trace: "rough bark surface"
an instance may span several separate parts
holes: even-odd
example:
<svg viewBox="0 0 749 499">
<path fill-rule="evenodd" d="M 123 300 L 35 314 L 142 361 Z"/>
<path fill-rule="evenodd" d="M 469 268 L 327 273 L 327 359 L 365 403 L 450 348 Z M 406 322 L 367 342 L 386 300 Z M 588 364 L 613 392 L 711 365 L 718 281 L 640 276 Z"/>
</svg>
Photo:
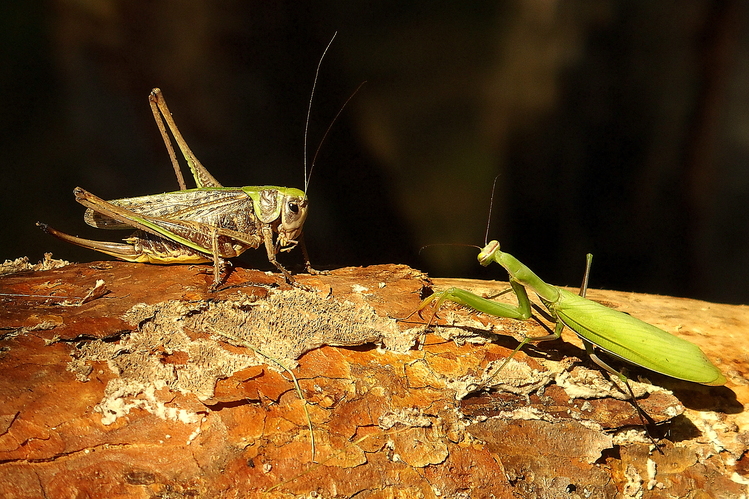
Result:
<svg viewBox="0 0 749 499">
<path fill-rule="evenodd" d="M 663 455 L 654 451 L 645 438 L 637 414 L 619 386 L 588 361 L 575 335 L 565 331 L 564 339 L 526 348 L 495 378 L 488 376 L 525 335 L 546 334 L 539 324 L 488 317 L 446 305 L 428 331 L 418 314 L 403 322 L 430 289 L 455 285 L 492 297 L 507 287 L 506 283 L 438 279 L 433 284 L 420 272 L 398 264 L 340 269 L 326 275 L 297 277 L 305 289 L 292 289 L 277 276 L 238 267 L 215 294 L 208 291 L 212 278 L 210 266 L 154 266 L 116 262 L 96 262 L 0 276 L 0 495 L 5 498 L 68 497 L 300 497 L 600 497 L 746 497 L 749 485 L 748 349 L 749 307 L 720 305 L 678 298 L 591 290 L 588 296 L 697 343 L 728 377 L 726 387 L 705 387 L 632 368 L 630 377 L 646 376 L 649 382 L 633 383 L 642 408 L 657 422 L 650 431 L 661 439 Z M 311 419 L 316 446 L 314 463 L 305 406 Z M 288 373 L 280 364 L 295 374 L 306 403 L 301 400 Z"/>
</svg>

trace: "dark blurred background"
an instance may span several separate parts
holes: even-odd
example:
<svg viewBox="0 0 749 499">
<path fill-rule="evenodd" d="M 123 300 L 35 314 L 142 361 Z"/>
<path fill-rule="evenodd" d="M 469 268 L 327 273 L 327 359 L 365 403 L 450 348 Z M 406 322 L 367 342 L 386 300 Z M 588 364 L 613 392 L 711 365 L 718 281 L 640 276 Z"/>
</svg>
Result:
<svg viewBox="0 0 749 499">
<path fill-rule="evenodd" d="M 6 2 L 0 9 L 0 174 L 0 260 L 26 255 L 35 262 L 48 250 L 56 257 L 86 262 L 103 256 L 57 241 L 33 226 L 38 219 L 68 233 L 114 241 L 127 234 L 86 227 L 71 191 L 77 185 L 107 199 L 177 190 L 177 184 L 146 99 L 152 87 L 161 87 L 184 136 L 199 159 L 226 186 L 270 184 L 303 187 L 303 136 L 307 104 L 318 59 L 335 30 L 339 33 L 323 64 L 310 122 L 310 156 L 341 105 L 362 81 L 368 81 L 343 112 L 323 145 L 310 184 L 311 209 L 305 232 L 313 263 L 320 267 L 404 262 L 437 276 L 507 278 L 500 267 L 481 268 L 476 262 L 477 250 L 455 246 L 419 248 L 429 243 L 483 243 L 492 181 L 499 174 L 490 235 L 550 283 L 577 285 L 581 279 L 586 251 L 594 254 L 592 286 L 676 295 L 733 303 L 749 303 L 749 48 L 748 3 L 737 1 L 497 1 L 476 2 L 225 1 L 61 0 L 41 2 Z M 248 252 L 242 261 L 270 269 L 262 251 Z M 297 250 L 281 258 L 286 263 L 302 262 Z"/>
</svg>

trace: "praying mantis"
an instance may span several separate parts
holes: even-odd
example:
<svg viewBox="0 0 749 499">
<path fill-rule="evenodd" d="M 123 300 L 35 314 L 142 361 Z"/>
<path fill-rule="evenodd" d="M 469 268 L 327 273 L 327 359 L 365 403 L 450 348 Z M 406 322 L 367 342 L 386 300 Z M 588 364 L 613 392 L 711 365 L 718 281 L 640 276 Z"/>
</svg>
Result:
<svg viewBox="0 0 749 499">
<path fill-rule="evenodd" d="M 726 381 L 722 373 L 707 357 L 698 346 L 627 314 L 612 309 L 591 300 L 546 283 L 530 269 L 511 254 L 501 251 L 499 242 L 492 240 L 479 252 L 478 261 L 483 267 L 495 262 L 505 268 L 510 277 L 510 284 L 518 302 L 518 307 L 493 301 L 458 288 L 452 288 L 433 294 L 422 301 L 418 310 L 422 310 L 435 300 L 437 309 L 446 299 L 486 314 L 526 321 L 531 317 L 531 306 L 526 287 L 535 292 L 556 322 L 554 333 L 546 336 L 525 338 L 514 351 L 518 351 L 528 343 L 559 339 L 565 325 L 576 333 L 595 362 L 611 372 L 616 372 L 597 357 L 592 349 L 596 347 L 619 359 L 677 379 L 713 386 L 723 385 Z"/>
<path fill-rule="evenodd" d="M 644 418 L 648 416 L 639 406 L 625 375 L 608 365 L 593 350 L 600 349 L 615 358 L 678 379 L 713 386 L 723 385 L 727 379 L 698 346 L 641 320 L 560 288 L 546 283 L 529 268 L 509 253 L 501 251 L 499 242 L 494 240 L 483 246 L 477 258 L 482 267 L 495 262 L 504 268 L 510 276 L 510 284 L 518 302 L 517 306 L 501 303 L 484 298 L 465 290 L 453 287 L 433 294 L 422 301 L 417 313 L 435 302 L 435 314 L 445 300 L 451 301 L 489 315 L 527 321 L 531 316 L 531 303 L 528 296 L 527 288 L 536 293 L 556 324 L 553 334 L 537 337 L 525 337 L 493 374 L 493 379 L 519 350 L 528 343 L 559 339 L 565 326 L 575 332 L 582 341 L 586 352 L 595 363 L 621 380 L 626 385 L 633 404 L 637 410 L 647 431 Z M 585 283 L 580 294 L 584 295 Z M 588 255 L 589 264 L 592 257 Z"/>
</svg>

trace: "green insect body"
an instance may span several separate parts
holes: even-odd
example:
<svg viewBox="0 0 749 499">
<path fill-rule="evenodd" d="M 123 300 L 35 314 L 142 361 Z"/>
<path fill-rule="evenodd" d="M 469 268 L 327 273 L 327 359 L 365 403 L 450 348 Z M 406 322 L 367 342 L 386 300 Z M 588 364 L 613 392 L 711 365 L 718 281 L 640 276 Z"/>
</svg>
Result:
<svg viewBox="0 0 749 499">
<path fill-rule="evenodd" d="M 565 290 L 560 290 L 559 300 L 555 303 L 546 303 L 553 316 L 557 317 L 562 323 L 578 334 L 587 347 L 591 344 L 620 359 L 665 375 L 679 379 L 714 386 L 722 385 L 727 381 L 722 373 L 707 357 L 697 345 L 669 333 L 657 327 L 631 316 L 614 310 Z"/>
<path fill-rule="evenodd" d="M 173 120 L 159 89 L 154 89 L 149 97 L 154 115 L 170 155 L 182 191 L 106 201 L 79 187 L 74 189 L 75 200 L 87 207 L 84 219 L 90 226 L 106 229 L 138 229 L 121 243 L 83 239 L 60 232 L 42 223 L 37 224 L 45 231 L 63 240 L 128 261 L 163 264 L 214 262 L 214 290 L 219 284 L 223 260 L 236 257 L 248 249 L 264 245 L 270 262 L 282 272 L 288 282 L 294 283 L 293 277 L 276 259 L 277 253 L 291 250 L 299 243 L 308 210 L 308 200 L 305 192 L 299 189 L 274 186 L 223 187 L 200 163 L 185 142 Z M 187 190 L 161 116 L 167 123 L 193 175 L 197 188 Z M 308 271 L 312 271 L 303 246 Z"/>
<path fill-rule="evenodd" d="M 510 284 L 518 300 L 518 306 L 499 303 L 457 288 L 453 288 L 434 294 L 423 301 L 418 310 L 423 309 L 433 301 L 437 301 L 437 308 L 446 299 L 487 314 L 521 320 L 531 318 L 531 306 L 526 287 L 535 292 L 557 322 L 553 335 L 524 339 L 512 355 L 529 342 L 558 339 L 566 325 L 580 337 L 587 351 L 596 363 L 625 379 L 622 375 L 601 362 L 593 353 L 594 346 L 619 359 L 677 379 L 714 386 L 722 385 L 727 381 L 719 369 L 711 362 L 698 346 L 627 314 L 616 311 L 598 303 L 546 283 L 513 256 L 501 251 L 498 241 L 492 241 L 483 248 L 478 257 L 479 262 L 483 267 L 494 261 L 506 269 L 510 277 Z"/>
</svg>

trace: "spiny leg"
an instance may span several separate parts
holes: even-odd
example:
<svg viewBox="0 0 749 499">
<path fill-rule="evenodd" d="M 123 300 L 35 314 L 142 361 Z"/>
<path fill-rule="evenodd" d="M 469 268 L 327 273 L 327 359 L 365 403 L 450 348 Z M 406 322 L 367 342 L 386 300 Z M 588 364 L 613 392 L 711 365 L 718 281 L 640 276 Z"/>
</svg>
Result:
<svg viewBox="0 0 749 499">
<path fill-rule="evenodd" d="M 624 374 L 616 370 L 601 359 L 593 350 L 592 344 L 583 340 L 586 351 L 593 362 L 611 374 L 617 376 L 625 385 L 629 393 L 630 401 L 635 408 L 648 438 L 660 454 L 664 454 L 657 442 L 649 431 L 648 424 L 655 424 L 654 420 L 641 408 L 637 401 L 628 379 Z"/>
<path fill-rule="evenodd" d="M 435 314 L 445 300 L 451 301 L 458 304 L 488 315 L 499 317 L 510 318 L 520 320 L 526 320 L 531 317 L 531 305 L 526 290 L 520 283 L 515 280 L 511 279 L 510 284 L 518 302 L 517 306 L 498 302 L 481 297 L 468 291 L 453 287 L 443 291 L 435 293 L 422 301 L 416 312 L 420 311 L 427 307 L 430 303 L 436 299 Z"/>
<path fill-rule="evenodd" d="M 611 374 L 617 376 L 625 385 L 629 393 L 631 402 L 634 406 L 649 439 L 653 444 L 660 454 L 664 453 L 654 438 L 649 431 L 647 422 L 654 423 L 653 419 L 641 408 L 637 401 L 628 379 L 625 375 L 614 369 L 602 360 L 594 351 L 592 343 L 583 340 L 586 352 L 594 363 Z M 587 290 L 593 255 L 589 252 L 586 256 L 586 267 L 581 287 L 578 295 L 585 298 Z"/>
<path fill-rule="evenodd" d="M 304 232 L 299 237 L 299 242 L 305 262 L 305 269 L 309 274 L 314 275 L 326 275 L 330 273 L 325 270 L 317 270 L 312 267 L 309 256 L 304 237 Z"/>
<path fill-rule="evenodd" d="M 457 288 L 450 288 L 446 290 L 432 295 L 423 300 L 418 309 L 413 313 L 420 312 L 436 299 L 435 310 L 427 326 L 430 326 L 437 312 L 444 301 L 448 300 L 489 315 L 527 321 L 532 315 L 531 304 L 524 286 L 515 279 L 510 279 L 510 285 L 518 301 L 518 306 L 501 303 L 481 297 L 473 293 Z M 538 337 L 525 337 L 484 384 L 485 386 L 498 374 L 523 346 L 532 342 L 551 341 L 559 338 L 564 324 L 558 323 L 554 333 Z"/>
<path fill-rule="evenodd" d="M 264 224 L 261 230 L 269 262 L 273 264 L 284 276 L 288 284 L 294 285 L 295 281 L 291 274 L 276 260 L 276 248 L 273 239 L 272 229 L 271 229 L 270 225 Z"/>
<path fill-rule="evenodd" d="M 151 92 L 149 99 L 158 109 L 173 135 L 193 175 L 195 181 L 198 188 L 207 187 L 220 187 L 222 186 L 205 168 L 202 164 L 195 156 L 187 144 L 180 132 L 167 106 L 160 89 L 154 88 Z M 157 125 L 160 120 L 157 117 Z"/>
<path fill-rule="evenodd" d="M 218 236 L 216 228 L 212 226 L 211 231 L 211 236 L 212 252 L 214 272 L 214 281 L 210 288 L 211 291 L 215 291 L 221 283 L 221 273 L 222 261 L 219 255 L 218 240 Z"/>
<path fill-rule="evenodd" d="M 431 316 L 425 327 L 426 329 L 430 328 L 438 312 L 446 298 L 446 295 L 456 288 L 451 288 L 441 292 L 437 292 L 422 300 L 418 308 L 408 315 L 404 320 L 408 319 L 417 313 L 421 317 L 421 311 L 428 307 L 432 302 L 436 300 L 436 303 L 433 307 L 433 311 Z"/>
<path fill-rule="evenodd" d="M 445 290 L 433 293 L 422 300 L 417 308 L 407 316 L 398 320 L 409 320 L 414 314 L 418 314 L 423 319 L 421 312 L 436 300 L 436 304 L 434 304 L 432 314 L 429 320 L 425 326 L 426 329 L 430 328 L 434 321 L 445 300 L 449 300 L 462 305 L 464 304 L 456 299 L 461 293 L 470 294 L 472 293 L 453 287 L 452 287 Z"/>
<path fill-rule="evenodd" d="M 170 139 L 166 131 L 159 107 L 159 99 L 163 104 L 164 109 L 167 113 L 169 112 L 165 102 L 161 96 L 160 90 L 154 88 L 149 96 L 149 104 L 156 123 L 166 147 L 181 190 L 186 190 L 187 188 L 173 147 Z"/>
<path fill-rule="evenodd" d="M 586 296 L 592 263 L 593 255 L 589 252 L 586 256 L 586 266 L 581 287 L 578 295 L 584 298 Z"/>
<path fill-rule="evenodd" d="M 490 385 L 490 383 L 503 369 L 508 363 L 522 348 L 524 346 L 530 343 L 549 341 L 560 339 L 564 325 L 560 322 L 558 322 L 555 327 L 555 333 L 537 337 L 530 337 L 526 336 L 520 343 L 503 362 L 500 366 L 486 381 L 482 383 L 482 387 L 486 387 Z"/>
</svg>

